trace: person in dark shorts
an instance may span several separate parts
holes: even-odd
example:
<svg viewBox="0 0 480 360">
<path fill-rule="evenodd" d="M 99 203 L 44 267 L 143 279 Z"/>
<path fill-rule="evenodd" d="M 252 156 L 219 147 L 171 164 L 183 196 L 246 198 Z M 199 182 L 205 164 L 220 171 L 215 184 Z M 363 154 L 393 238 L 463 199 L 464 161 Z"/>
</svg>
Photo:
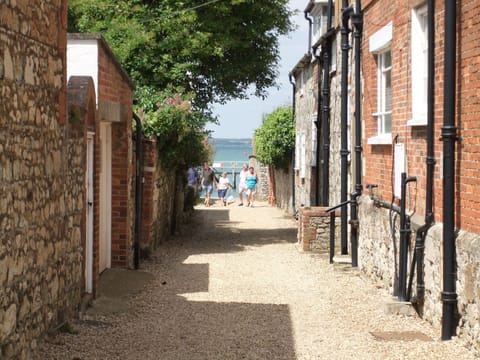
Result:
<svg viewBox="0 0 480 360">
<path fill-rule="evenodd" d="M 211 195 L 213 191 L 214 185 L 216 184 L 217 180 L 214 170 L 210 167 L 208 163 L 204 163 L 204 168 L 202 172 L 202 179 L 201 183 L 203 188 L 203 190 L 205 193 L 205 206 L 209 207 L 210 205 L 210 201 Z"/>
</svg>

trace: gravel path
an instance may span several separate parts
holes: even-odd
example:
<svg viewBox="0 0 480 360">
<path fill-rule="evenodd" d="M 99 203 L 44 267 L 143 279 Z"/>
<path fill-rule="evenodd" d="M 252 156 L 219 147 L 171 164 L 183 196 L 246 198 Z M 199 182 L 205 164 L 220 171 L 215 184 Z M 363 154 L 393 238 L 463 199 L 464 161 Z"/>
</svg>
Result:
<svg viewBox="0 0 480 360">
<path fill-rule="evenodd" d="M 38 345 L 37 359 L 173 359 L 177 360 L 204 359 L 447 359 L 475 359 L 474 355 L 464 347 L 459 339 L 446 342 L 439 341 L 440 331 L 415 316 L 385 315 L 383 308 L 389 298 L 387 294 L 376 288 L 369 279 L 350 267 L 329 265 L 326 255 L 300 253 L 296 247 L 296 224 L 280 210 L 260 203 L 254 208 L 231 206 L 197 207 L 188 228 L 159 248 L 148 262 L 142 265 L 142 270 L 154 276 L 144 290 L 128 299 L 130 306 L 128 311 L 104 315 L 90 315 L 89 320 L 73 324 L 77 334 L 62 333 Z M 372 334 L 384 335 L 388 340 L 380 340 Z M 414 340 L 399 340 L 409 335 Z"/>
</svg>

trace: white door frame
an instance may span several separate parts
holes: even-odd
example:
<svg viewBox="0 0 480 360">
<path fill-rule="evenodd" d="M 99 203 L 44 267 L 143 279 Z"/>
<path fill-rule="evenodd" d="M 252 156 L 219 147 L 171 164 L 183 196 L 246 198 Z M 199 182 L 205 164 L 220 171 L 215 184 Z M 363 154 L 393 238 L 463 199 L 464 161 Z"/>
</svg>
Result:
<svg viewBox="0 0 480 360">
<path fill-rule="evenodd" d="M 86 174 L 85 181 L 86 201 L 87 203 L 85 208 L 86 214 L 86 233 L 85 256 L 85 292 L 91 294 L 93 291 L 93 250 L 94 228 L 94 153 L 94 132 L 88 132 L 87 135 Z"/>
<path fill-rule="evenodd" d="M 99 271 L 100 273 L 106 269 L 111 267 L 111 220 L 112 176 L 112 147 L 111 124 L 110 122 L 100 122 L 101 159 L 100 180 L 100 230 L 99 253 Z"/>
</svg>

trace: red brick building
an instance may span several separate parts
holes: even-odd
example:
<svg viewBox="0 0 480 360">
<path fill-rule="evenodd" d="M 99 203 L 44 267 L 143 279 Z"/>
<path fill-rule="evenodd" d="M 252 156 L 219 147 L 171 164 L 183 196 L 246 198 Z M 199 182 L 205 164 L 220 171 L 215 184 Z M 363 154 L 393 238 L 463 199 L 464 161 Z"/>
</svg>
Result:
<svg viewBox="0 0 480 360">
<path fill-rule="evenodd" d="M 361 2 L 309 0 L 306 5 L 306 12 L 318 26 L 332 15 L 331 23 L 312 49 L 323 61 L 319 62 L 319 89 L 316 100 L 323 112 L 317 119 L 322 127 L 318 141 L 330 156 L 329 169 L 322 170 L 330 185 L 319 183 L 322 193 L 328 193 L 330 207 L 347 199 L 349 221 L 344 221 L 346 205 L 342 211 L 341 228 L 343 249 L 344 235 L 349 235 L 348 251 L 361 270 L 380 282 L 401 300 L 410 300 L 421 316 L 442 328 L 442 338 L 448 338 L 455 332 L 459 333 L 479 349 L 478 325 L 480 318 L 480 294 L 478 283 L 480 277 L 479 218 L 480 163 L 478 114 L 479 62 L 480 49 L 476 35 L 480 29 L 480 24 L 476 19 L 480 11 L 480 5 L 473 1 L 460 2 L 428 0 L 401 1 L 397 0 L 366 0 Z M 340 169 L 347 153 L 347 172 Z M 297 151 L 302 144 L 297 132 Z M 402 175 L 407 181 L 402 194 Z M 347 192 L 343 190 L 344 179 L 348 183 Z M 319 18 L 316 9 L 324 7 Z M 345 149 L 344 135 L 349 145 Z M 297 82 L 297 93 L 302 85 Z M 342 182 L 342 187 L 331 187 Z M 297 112 L 296 120 L 302 119 Z"/>
<path fill-rule="evenodd" d="M 67 49 L 67 76 L 92 76 L 96 91 L 97 117 L 95 128 L 90 130 L 90 135 L 94 140 L 94 188 L 89 201 L 94 208 L 92 223 L 87 230 L 87 237 L 91 236 L 92 252 L 86 256 L 85 263 L 92 266 L 90 283 L 86 280 L 86 293 L 94 293 L 98 283 L 99 274 L 109 267 L 133 268 L 134 214 L 134 168 L 132 132 L 132 110 L 134 85 L 102 37 L 96 34 L 69 34 Z"/>
<path fill-rule="evenodd" d="M 480 53 L 479 41 L 475 35 L 480 29 L 480 23 L 475 20 L 480 12 L 480 3 L 469 1 L 462 2 L 418 1 L 405 2 L 368 0 L 363 2 L 362 75 L 363 85 L 362 108 L 364 132 L 363 137 L 363 175 L 364 195 L 368 184 L 378 185 L 373 191 L 373 196 L 386 203 L 401 206 L 401 173 L 414 180 L 407 185 L 405 194 L 406 212 L 412 223 L 408 259 L 409 266 L 421 257 L 420 267 L 415 272 L 411 299 L 426 319 L 442 326 L 442 337 L 447 333 L 459 332 L 478 347 L 479 340 L 476 329 L 480 320 L 478 286 L 480 255 L 477 244 L 480 239 L 479 222 L 480 156 L 478 136 L 480 128 L 477 117 L 479 110 L 478 94 L 480 75 L 478 60 Z M 360 265 L 362 269 L 381 279 L 394 290 L 394 259 L 398 256 L 394 250 L 389 210 L 376 208 L 368 197 L 363 196 L 360 207 Z M 418 241 L 426 247 L 414 258 L 413 253 Z M 453 206 L 448 205 L 449 189 L 453 189 Z M 446 29 L 447 19 L 454 23 L 452 28 Z M 450 143 L 454 143 L 454 153 L 447 150 Z M 421 231 L 426 224 L 427 229 L 422 241 Z M 445 322 L 449 316 L 454 319 L 450 325 Z M 454 311 L 453 315 L 446 314 L 446 308 Z M 415 282 L 421 283 L 415 290 Z M 453 119 L 454 125 L 446 124 Z M 449 286 L 444 282 L 450 278 Z"/>
</svg>

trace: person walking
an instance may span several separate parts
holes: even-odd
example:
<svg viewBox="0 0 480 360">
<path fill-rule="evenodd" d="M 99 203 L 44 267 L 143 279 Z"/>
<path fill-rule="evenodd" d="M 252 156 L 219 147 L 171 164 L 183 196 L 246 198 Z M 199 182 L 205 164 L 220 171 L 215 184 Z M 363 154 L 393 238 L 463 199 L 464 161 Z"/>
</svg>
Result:
<svg viewBox="0 0 480 360">
<path fill-rule="evenodd" d="M 256 173 L 255 172 L 253 167 L 250 167 L 246 179 L 247 192 L 246 190 L 247 198 L 247 206 L 252 207 L 254 206 L 254 204 L 256 189 L 258 181 L 258 177 Z"/>
<path fill-rule="evenodd" d="M 209 163 L 205 163 L 204 168 L 202 172 L 202 179 L 201 183 L 203 188 L 203 190 L 205 193 L 205 203 L 204 201 L 205 206 L 209 207 L 210 205 L 210 201 L 211 195 L 213 191 L 214 185 L 216 184 L 217 180 L 214 170 L 209 166 Z"/>
<path fill-rule="evenodd" d="M 240 172 L 239 177 L 239 184 L 238 191 L 239 199 L 240 201 L 239 206 L 243 206 L 244 205 L 243 200 L 243 193 L 247 191 L 246 180 L 246 178 L 248 174 L 249 173 L 247 164 L 243 164 L 242 169 Z"/>
<path fill-rule="evenodd" d="M 197 184 L 198 174 L 197 170 L 193 167 L 189 167 L 187 171 L 188 182 L 188 186 L 196 188 Z"/>
<path fill-rule="evenodd" d="M 226 172 L 223 172 L 220 178 L 219 178 L 217 190 L 218 192 L 218 196 L 220 200 L 222 205 L 226 207 L 227 203 L 225 199 L 227 192 L 231 185 L 231 184 L 228 177 Z"/>
<path fill-rule="evenodd" d="M 194 205 L 196 201 L 198 194 L 198 171 L 193 167 L 189 167 L 187 171 L 187 186 L 185 190 L 184 210 L 193 210 Z"/>
</svg>

